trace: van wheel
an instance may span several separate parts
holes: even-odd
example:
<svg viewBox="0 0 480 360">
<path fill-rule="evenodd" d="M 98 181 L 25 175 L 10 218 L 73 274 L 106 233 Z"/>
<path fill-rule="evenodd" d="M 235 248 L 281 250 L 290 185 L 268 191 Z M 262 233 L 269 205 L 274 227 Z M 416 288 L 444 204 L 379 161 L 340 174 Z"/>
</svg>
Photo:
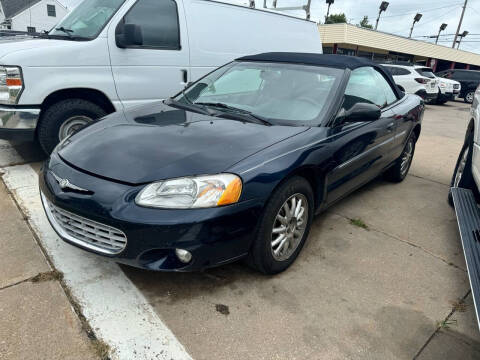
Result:
<svg viewBox="0 0 480 360">
<path fill-rule="evenodd" d="M 473 103 L 474 97 L 474 91 L 470 91 L 467 93 L 466 94 L 464 98 L 464 102 L 466 103 L 470 103 L 469 104 Z"/>
<path fill-rule="evenodd" d="M 81 99 L 68 99 L 56 103 L 47 108 L 43 113 L 38 129 L 38 139 L 41 146 L 46 153 L 50 154 L 58 143 L 66 137 L 76 132 L 89 123 L 107 114 L 105 110 L 99 106 L 89 101 Z"/>
<path fill-rule="evenodd" d="M 247 260 L 248 264 L 255 269 L 266 274 L 275 274 L 284 271 L 294 262 L 302 248 L 309 234 L 314 211 L 313 202 L 313 191 L 307 180 L 301 177 L 293 177 L 276 189 L 264 209 L 254 241 Z"/>
<path fill-rule="evenodd" d="M 416 139 L 416 135 L 412 132 L 406 143 L 403 151 L 399 158 L 395 162 L 395 164 L 386 171 L 384 175 L 386 179 L 392 182 L 400 182 L 404 180 L 407 175 L 411 165 L 413 158 L 415 149 Z"/>
<path fill-rule="evenodd" d="M 459 155 L 451 181 L 451 187 L 459 187 L 469 189 L 475 189 L 474 182 L 472 171 L 472 164 L 473 142 L 473 132 L 471 132 L 465 142 Z M 453 208 L 453 200 L 450 189 L 449 191 L 448 196 L 448 202 Z"/>
</svg>

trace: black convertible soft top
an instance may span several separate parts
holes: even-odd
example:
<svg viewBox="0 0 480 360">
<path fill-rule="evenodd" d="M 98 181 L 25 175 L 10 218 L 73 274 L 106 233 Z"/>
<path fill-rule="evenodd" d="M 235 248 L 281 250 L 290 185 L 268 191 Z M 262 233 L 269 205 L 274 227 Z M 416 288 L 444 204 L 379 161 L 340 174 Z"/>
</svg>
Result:
<svg viewBox="0 0 480 360">
<path fill-rule="evenodd" d="M 360 67 L 370 66 L 375 68 L 381 72 L 394 88 L 399 98 L 403 97 L 403 94 L 397 87 L 390 72 L 380 65 L 367 59 L 353 56 L 330 54 L 304 53 L 282 52 L 271 52 L 267 53 L 246 56 L 236 59 L 238 61 L 249 61 L 276 62 L 311 65 L 331 67 L 353 70 Z"/>
</svg>

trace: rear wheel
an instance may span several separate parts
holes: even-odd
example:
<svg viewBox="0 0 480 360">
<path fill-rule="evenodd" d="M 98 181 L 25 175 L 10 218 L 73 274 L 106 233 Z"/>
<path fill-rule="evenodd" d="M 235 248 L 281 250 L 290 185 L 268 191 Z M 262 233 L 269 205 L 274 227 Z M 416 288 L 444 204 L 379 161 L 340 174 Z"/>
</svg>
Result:
<svg viewBox="0 0 480 360">
<path fill-rule="evenodd" d="M 469 104 L 473 103 L 474 97 L 474 91 L 470 91 L 465 94 L 464 101 L 465 103 L 469 103 Z"/>
<path fill-rule="evenodd" d="M 47 108 L 43 114 L 38 129 L 38 139 L 43 150 L 49 155 L 57 144 L 66 137 L 74 133 L 89 123 L 101 117 L 106 115 L 106 111 L 99 106 L 89 101 L 81 99 L 67 99 L 54 104 Z"/>
<path fill-rule="evenodd" d="M 386 171 L 385 176 L 386 179 L 393 182 L 400 182 L 404 180 L 407 175 L 411 165 L 413 158 L 415 149 L 416 139 L 416 135 L 412 132 L 406 143 L 403 151 L 399 158 L 395 162 L 395 164 Z"/>
<path fill-rule="evenodd" d="M 278 188 L 273 194 L 265 207 L 248 259 L 249 265 L 266 274 L 275 274 L 286 270 L 296 259 L 304 244 L 309 233 L 313 216 L 313 192 L 308 182 L 302 177 L 293 177 Z"/>
<path fill-rule="evenodd" d="M 474 189 L 474 181 L 471 167 L 472 163 L 473 141 L 473 131 L 468 136 L 463 146 L 456 163 L 455 170 L 452 177 L 451 183 L 451 187 L 460 187 L 470 189 Z M 448 203 L 453 207 L 453 201 L 451 191 L 449 191 L 448 198 Z"/>
</svg>

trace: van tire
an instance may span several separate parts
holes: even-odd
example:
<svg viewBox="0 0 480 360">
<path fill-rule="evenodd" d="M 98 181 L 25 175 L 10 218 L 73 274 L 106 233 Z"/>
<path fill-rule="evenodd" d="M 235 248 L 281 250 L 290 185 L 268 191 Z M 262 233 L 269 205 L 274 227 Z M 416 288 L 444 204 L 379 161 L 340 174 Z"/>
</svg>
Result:
<svg viewBox="0 0 480 360">
<path fill-rule="evenodd" d="M 82 99 L 66 99 L 53 104 L 43 111 L 37 130 L 37 135 L 39 143 L 46 154 L 50 154 L 58 143 L 60 142 L 59 133 L 63 123 L 68 119 L 75 117 L 80 117 L 86 120 L 93 121 L 106 115 L 107 113 L 103 108 L 92 102 Z"/>
</svg>

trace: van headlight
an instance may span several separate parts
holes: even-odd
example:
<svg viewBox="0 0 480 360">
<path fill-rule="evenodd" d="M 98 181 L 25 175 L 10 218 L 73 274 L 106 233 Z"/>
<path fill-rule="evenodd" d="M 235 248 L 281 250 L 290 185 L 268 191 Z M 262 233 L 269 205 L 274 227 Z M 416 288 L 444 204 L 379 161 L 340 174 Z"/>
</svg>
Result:
<svg viewBox="0 0 480 360">
<path fill-rule="evenodd" d="M 0 66 L 0 103 L 10 105 L 17 104 L 20 96 L 23 89 L 23 80 L 22 73 L 20 67 L 14 66 Z"/>
<path fill-rule="evenodd" d="M 222 174 L 179 178 L 156 182 L 148 185 L 136 196 L 135 201 L 137 205 L 148 207 L 174 209 L 207 208 L 231 204 L 238 202 L 242 189 L 242 181 L 236 174 Z"/>
</svg>

